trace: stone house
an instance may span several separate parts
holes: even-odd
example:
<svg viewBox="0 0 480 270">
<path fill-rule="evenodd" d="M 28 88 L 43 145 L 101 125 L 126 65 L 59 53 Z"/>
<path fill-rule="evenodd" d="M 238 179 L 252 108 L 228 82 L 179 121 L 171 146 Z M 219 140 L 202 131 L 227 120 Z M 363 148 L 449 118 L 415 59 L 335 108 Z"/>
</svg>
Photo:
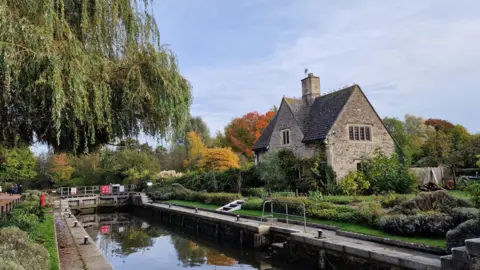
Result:
<svg viewBox="0 0 480 270">
<path fill-rule="evenodd" d="M 377 148 L 389 156 L 395 151 L 396 143 L 385 127 L 381 119 L 359 86 L 356 84 L 334 92 L 322 95 L 320 91 L 320 79 L 311 73 L 302 80 L 302 99 L 284 97 L 277 112 L 254 145 L 253 150 L 255 154 L 255 163 L 260 163 L 267 152 L 283 149 L 291 149 L 296 156 L 304 158 L 313 158 L 320 149 L 324 149 L 327 162 L 337 174 L 337 181 L 339 181 L 351 171 L 357 171 L 360 167 L 362 158 L 370 157 Z M 325 147 L 316 147 L 319 143 Z"/>
</svg>

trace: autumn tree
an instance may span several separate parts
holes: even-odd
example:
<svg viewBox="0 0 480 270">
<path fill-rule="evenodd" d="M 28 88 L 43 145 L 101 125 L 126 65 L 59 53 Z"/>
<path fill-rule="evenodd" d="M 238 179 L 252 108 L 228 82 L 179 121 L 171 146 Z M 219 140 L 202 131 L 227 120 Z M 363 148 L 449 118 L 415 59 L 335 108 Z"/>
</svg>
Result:
<svg viewBox="0 0 480 270">
<path fill-rule="evenodd" d="M 86 1 L 48 0 L 30 0 L 14 1 L 0 1 L 0 127 L 0 143 L 13 147 L 19 142 L 30 146 L 35 140 L 52 146 L 55 152 L 65 152 L 84 153 L 119 138 L 137 135 L 141 132 L 154 137 L 166 137 L 183 128 L 187 118 L 191 100 L 191 86 L 180 73 L 175 55 L 168 47 L 160 43 L 160 34 L 151 10 L 152 0 L 90 0 Z"/>
<path fill-rule="evenodd" d="M 201 139 L 200 135 L 193 131 L 190 131 L 187 135 L 188 144 L 187 155 L 187 156 L 184 162 L 185 167 L 191 170 L 196 170 L 200 168 L 200 163 L 203 158 L 205 154 L 205 150 L 206 148 Z"/>
<path fill-rule="evenodd" d="M 51 156 L 50 165 L 50 170 L 53 177 L 56 182 L 61 185 L 63 181 L 64 182 L 68 182 L 71 178 L 72 174 L 74 171 L 74 169 L 70 164 L 68 157 L 66 153 L 59 153 Z"/>
<path fill-rule="evenodd" d="M 232 168 L 239 168 L 239 159 L 237 155 L 229 148 L 206 148 L 204 154 L 204 155 L 200 162 L 200 168 L 205 171 L 223 171 Z"/>
<path fill-rule="evenodd" d="M 239 118 L 233 119 L 225 128 L 225 135 L 227 144 L 231 147 L 234 152 L 240 153 L 248 157 L 253 157 L 252 147 L 269 123 L 274 116 L 276 112 L 270 111 L 265 114 L 260 114 L 257 112 L 252 112 L 245 115 Z"/>
</svg>

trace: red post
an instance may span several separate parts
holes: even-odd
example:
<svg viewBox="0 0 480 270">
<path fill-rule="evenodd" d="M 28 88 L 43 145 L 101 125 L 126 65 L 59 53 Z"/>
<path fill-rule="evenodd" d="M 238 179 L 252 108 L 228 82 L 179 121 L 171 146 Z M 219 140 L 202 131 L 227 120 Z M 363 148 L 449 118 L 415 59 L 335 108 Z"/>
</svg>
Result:
<svg viewBox="0 0 480 270">
<path fill-rule="evenodd" d="M 42 193 L 40 196 L 40 207 L 44 207 L 45 203 L 45 195 Z"/>
</svg>

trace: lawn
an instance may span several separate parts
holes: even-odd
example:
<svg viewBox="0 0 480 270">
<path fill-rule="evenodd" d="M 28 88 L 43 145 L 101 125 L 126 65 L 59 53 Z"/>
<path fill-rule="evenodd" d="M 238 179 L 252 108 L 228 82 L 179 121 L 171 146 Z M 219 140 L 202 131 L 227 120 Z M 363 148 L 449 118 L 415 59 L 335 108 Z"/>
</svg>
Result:
<svg viewBox="0 0 480 270">
<path fill-rule="evenodd" d="M 59 268 L 58 262 L 58 258 L 55 233 L 54 224 L 53 213 L 49 213 L 47 209 L 45 209 L 46 213 L 45 214 L 45 220 L 33 229 L 30 233 L 30 237 L 35 241 L 43 246 L 47 249 L 49 253 L 50 265 L 50 270 L 58 270 Z"/>
<path fill-rule="evenodd" d="M 320 220 L 311 218 L 307 218 L 307 222 L 336 226 L 340 228 L 345 231 L 353 232 L 358 233 L 396 240 L 414 243 L 418 243 L 432 246 L 441 247 L 446 247 L 446 239 L 436 239 L 421 237 L 406 237 L 389 234 L 384 232 L 367 226 L 349 223 L 340 222 L 336 221 L 324 220 Z M 190 202 L 178 200 L 170 200 L 169 203 L 189 206 L 212 210 L 215 210 L 221 206 L 212 205 L 195 202 Z M 242 215 L 251 216 L 262 216 L 262 211 L 254 210 L 239 210 L 234 212 Z"/>
</svg>

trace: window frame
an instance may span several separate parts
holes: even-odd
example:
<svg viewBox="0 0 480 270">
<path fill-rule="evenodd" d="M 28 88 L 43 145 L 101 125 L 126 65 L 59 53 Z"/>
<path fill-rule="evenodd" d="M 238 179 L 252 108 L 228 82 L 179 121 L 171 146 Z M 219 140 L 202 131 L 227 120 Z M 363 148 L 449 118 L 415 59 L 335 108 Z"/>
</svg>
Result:
<svg viewBox="0 0 480 270">
<path fill-rule="evenodd" d="M 290 145 L 291 139 L 291 134 L 290 129 L 282 129 L 281 132 L 280 141 L 281 145 Z"/>
<path fill-rule="evenodd" d="M 371 125 L 351 124 L 353 125 L 348 125 L 347 130 L 347 136 L 349 141 L 356 142 L 372 142 L 372 137 L 373 139 L 372 132 L 372 127 Z"/>
</svg>

